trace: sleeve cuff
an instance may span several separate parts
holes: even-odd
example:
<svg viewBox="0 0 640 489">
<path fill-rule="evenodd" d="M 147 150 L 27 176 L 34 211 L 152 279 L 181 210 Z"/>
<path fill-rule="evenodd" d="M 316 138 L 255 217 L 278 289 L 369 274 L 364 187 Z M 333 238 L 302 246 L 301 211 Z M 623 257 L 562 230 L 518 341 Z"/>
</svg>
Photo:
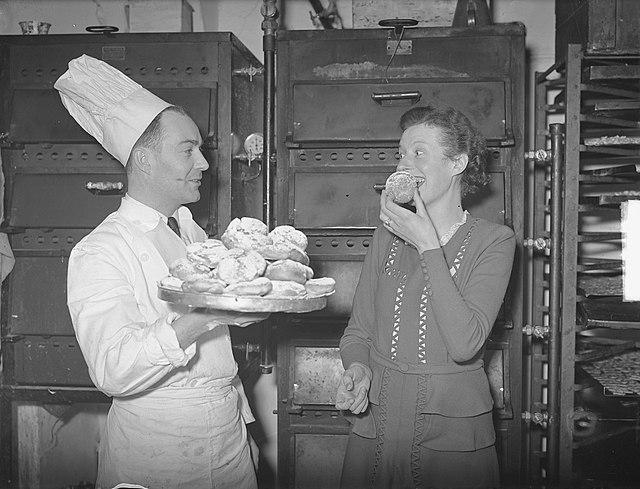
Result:
<svg viewBox="0 0 640 489">
<path fill-rule="evenodd" d="M 171 323 L 181 315 L 172 312 L 160 319 L 151 327 L 149 338 L 150 348 L 148 352 L 151 362 L 157 365 L 171 365 L 177 368 L 184 366 L 192 359 L 196 352 L 196 345 L 195 341 L 184 350 L 180 348 L 177 337 Z"/>
<path fill-rule="evenodd" d="M 443 276 L 450 276 L 445 257 L 442 248 L 436 248 L 438 249 L 427 250 L 420 255 L 420 262 L 423 273 L 425 277 L 433 280 Z"/>
<path fill-rule="evenodd" d="M 357 343 L 346 344 L 341 346 L 341 355 L 344 368 L 347 369 L 352 363 L 357 362 L 367 366 L 369 365 L 370 353 L 370 348 L 365 345 Z"/>
</svg>

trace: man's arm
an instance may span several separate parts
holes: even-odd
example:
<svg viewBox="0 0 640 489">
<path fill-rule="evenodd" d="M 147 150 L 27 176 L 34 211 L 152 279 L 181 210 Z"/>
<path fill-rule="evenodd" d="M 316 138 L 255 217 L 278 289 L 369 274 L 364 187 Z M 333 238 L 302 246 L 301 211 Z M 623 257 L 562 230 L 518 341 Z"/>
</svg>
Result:
<svg viewBox="0 0 640 489">
<path fill-rule="evenodd" d="M 220 324 L 246 324 L 265 317 L 246 316 L 235 313 L 204 313 L 199 310 L 180 317 L 174 313 L 158 318 L 155 322 L 148 324 L 140 308 L 145 306 L 137 303 L 134 288 L 124 271 L 119 268 L 126 260 L 106 256 L 106 251 L 85 247 L 73 251 L 69 260 L 68 283 L 68 305 L 75 331 L 92 379 L 98 388 L 109 395 L 120 396 L 135 394 L 152 386 L 174 369 L 186 365 L 195 353 L 195 340 L 202 334 Z"/>
</svg>

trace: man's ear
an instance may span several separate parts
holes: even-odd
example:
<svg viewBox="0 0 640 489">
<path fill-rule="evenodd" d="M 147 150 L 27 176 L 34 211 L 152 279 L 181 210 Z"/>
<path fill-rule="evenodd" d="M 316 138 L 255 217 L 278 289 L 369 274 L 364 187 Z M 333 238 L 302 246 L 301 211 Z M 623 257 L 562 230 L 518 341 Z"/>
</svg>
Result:
<svg viewBox="0 0 640 489">
<path fill-rule="evenodd" d="M 468 154 L 463 153 L 458 155 L 451 160 L 453 173 L 454 175 L 458 175 L 464 172 L 468 164 L 469 160 Z"/>
<path fill-rule="evenodd" d="M 130 164 L 134 164 L 134 168 L 143 173 L 149 174 L 151 170 L 151 165 L 150 156 L 147 151 L 143 148 L 135 148 L 132 152 L 130 160 Z"/>
</svg>

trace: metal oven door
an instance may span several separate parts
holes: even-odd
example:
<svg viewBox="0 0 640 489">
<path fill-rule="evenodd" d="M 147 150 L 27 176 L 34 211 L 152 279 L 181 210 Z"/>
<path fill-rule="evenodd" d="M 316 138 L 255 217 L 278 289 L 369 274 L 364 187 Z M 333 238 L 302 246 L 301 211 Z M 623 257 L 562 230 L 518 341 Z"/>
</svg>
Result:
<svg viewBox="0 0 640 489">
<path fill-rule="evenodd" d="M 507 85 L 504 80 L 461 81 L 401 83 L 296 83 L 293 87 L 293 117 L 290 140 L 291 145 L 319 142 L 352 143 L 356 141 L 374 141 L 377 145 L 384 141 L 398 141 L 401 133 L 398 123 L 401 115 L 413 105 L 448 105 L 463 111 L 482 131 L 488 140 L 503 141 L 512 138 L 506 111 Z"/>
</svg>

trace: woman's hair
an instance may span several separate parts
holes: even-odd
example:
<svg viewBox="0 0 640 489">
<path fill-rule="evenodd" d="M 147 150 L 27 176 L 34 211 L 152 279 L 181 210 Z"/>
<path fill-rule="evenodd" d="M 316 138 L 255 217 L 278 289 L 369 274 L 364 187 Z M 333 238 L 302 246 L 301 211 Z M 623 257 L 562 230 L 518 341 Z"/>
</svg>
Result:
<svg viewBox="0 0 640 489">
<path fill-rule="evenodd" d="M 415 107 L 402 114 L 400 121 L 400 126 L 403 131 L 412 126 L 423 124 L 440 129 L 441 135 L 440 142 L 444 149 L 444 155 L 451 159 L 461 154 L 468 154 L 468 164 L 462 175 L 462 197 L 474 193 L 490 181 L 486 171 L 488 153 L 486 147 L 486 141 L 479 131 L 463 113 L 451 107 L 444 107 L 438 108 L 430 106 Z"/>
</svg>

